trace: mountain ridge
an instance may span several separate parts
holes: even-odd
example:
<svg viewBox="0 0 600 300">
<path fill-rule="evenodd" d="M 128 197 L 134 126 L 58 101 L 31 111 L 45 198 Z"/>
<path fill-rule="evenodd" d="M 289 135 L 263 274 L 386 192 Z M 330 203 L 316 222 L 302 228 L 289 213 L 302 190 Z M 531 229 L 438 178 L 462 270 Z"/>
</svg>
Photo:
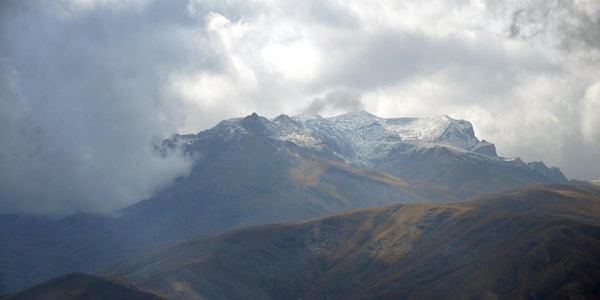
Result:
<svg viewBox="0 0 600 300">
<path fill-rule="evenodd" d="M 304 114 L 291 117 L 283 114 L 277 117 L 269 119 L 260 116 L 254 113 L 244 118 L 235 118 L 222 121 L 213 128 L 203 131 L 196 135 L 176 135 L 176 137 L 201 138 L 208 136 L 215 132 L 222 134 L 242 134 L 255 131 L 273 139 L 293 142 L 300 146 L 309 147 L 316 147 L 329 141 L 333 141 L 340 154 L 372 152 L 373 148 L 382 148 L 386 142 L 411 141 L 418 141 L 449 146 L 490 156 L 496 156 L 494 145 L 486 141 L 480 141 L 475 137 L 472 124 L 464 120 L 455 120 L 446 115 L 442 116 L 429 116 L 414 118 L 380 118 L 363 110 L 326 118 L 314 113 Z M 350 159 L 356 162 L 365 162 L 349 155 L 344 159 Z"/>
</svg>

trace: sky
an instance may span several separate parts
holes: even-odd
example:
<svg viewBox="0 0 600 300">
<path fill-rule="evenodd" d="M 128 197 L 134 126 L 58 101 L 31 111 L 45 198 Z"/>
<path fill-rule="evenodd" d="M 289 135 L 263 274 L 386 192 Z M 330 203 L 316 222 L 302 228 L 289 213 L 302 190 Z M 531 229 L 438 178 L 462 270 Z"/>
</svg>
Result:
<svg viewBox="0 0 600 300">
<path fill-rule="evenodd" d="M 499 155 L 558 166 L 568 178 L 591 179 L 600 177 L 600 0 L 436 0 L 410 1 L 256 0 L 130 0 L 2 0 L 0 10 L 0 211 L 57 215 L 81 211 L 104 212 L 124 207 L 146 198 L 190 171 L 191 162 L 180 153 L 158 158 L 152 147 L 174 133 L 195 133 L 210 128 L 223 119 L 246 116 L 254 112 L 267 117 L 315 112 L 327 116 L 363 109 L 381 117 L 415 117 L 427 115 L 444 115 L 471 121 L 478 137 L 495 143 Z"/>
</svg>

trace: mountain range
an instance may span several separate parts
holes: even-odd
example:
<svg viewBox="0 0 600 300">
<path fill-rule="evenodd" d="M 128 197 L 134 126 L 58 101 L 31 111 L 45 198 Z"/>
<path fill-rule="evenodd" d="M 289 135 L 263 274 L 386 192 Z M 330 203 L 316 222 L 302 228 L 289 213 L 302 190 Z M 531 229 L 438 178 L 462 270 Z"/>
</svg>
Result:
<svg viewBox="0 0 600 300">
<path fill-rule="evenodd" d="M 593 250 L 597 243 L 595 209 L 598 193 L 593 187 L 543 186 L 539 184 L 569 184 L 558 168 L 549 168 L 541 162 L 526 163 L 519 159 L 498 157 L 494 144 L 476 138 L 471 123 L 446 116 L 386 119 L 361 111 L 329 118 L 308 114 L 291 117 L 284 115 L 269 119 L 255 115 L 223 121 L 213 128 L 194 135 L 175 135 L 155 148 L 158 155 L 169 156 L 174 150 L 183 151 L 193 162 L 192 172 L 150 198 L 109 215 L 82 213 L 55 220 L 19 215 L 0 215 L 0 294 L 8 293 L 59 275 L 84 271 L 100 275 L 117 270 L 145 288 L 167 297 L 177 299 L 240 297 L 246 293 L 255 293 L 256 299 L 302 298 L 319 299 L 349 297 L 334 288 L 358 270 L 353 262 L 340 263 L 330 280 L 322 275 L 340 259 L 333 252 L 362 257 L 369 254 L 370 243 L 379 244 L 386 264 L 407 266 L 423 259 L 426 264 L 443 264 L 435 245 L 436 238 L 455 236 L 454 244 L 465 241 L 459 232 L 480 233 L 467 238 L 489 250 L 476 252 L 477 259 L 482 260 L 511 245 L 532 243 L 533 237 L 566 229 L 582 233 L 583 242 Z M 376 290 L 386 292 L 376 297 L 390 297 L 403 285 L 390 278 L 406 278 L 394 267 L 383 275 L 378 268 L 364 276 L 380 276 L 382 282 L 352 285 L 352 294 Z M 504 224 L 503 218 L 513 219 L 524 228 L 519 234 L 488 245 L 483 242 L 494 236 L 488 230 L 479 231 L 474 224 Z M 385 235 L 391 232 L 417 243 L 437 258 L 430 260 L 410 244 L 399 255 L 389 243 L 397 238 Z M 532 186 L 535 194 L 522 201 L 509 201 L 507 190 Z M 367 232 L 370 238 L 353 246 L 351 236 L 364 229 L 360 224 L 376 222 L 378 228 Z M 247 257 L 255 258 L 257 253 L 267 255 L 253 265 L 238 264 L 246 259 L 216 255 L 221 252 L 238 254 L 250 250 Z M 226 236 L 248 234 L 266 237 L 255 240 L 235 238 L 247 242 L 229 245 Z M 326 240 L 318 240 L 314 249 L 307 239 L 321 226 Z M 299 265 L 268 265 L 269 259 L 297 261 Z M 295 267 L 310 268 L 297 271 L 303 280 L 282 273 L 284 269 L 294 273 Z M 426 224 L 411 229 L 416 236 L 407 236 L 404 224 Z M 302 222 L 246 229 L 242 228 L 280 222 Z M 513 293 L 498 291 L 489 295 L 521 295 L 524 288 Z M 380 211 L 394 210 L 379 224 Z M 343 214 L 312 221 L 304 221 L 333 213 Z M 217 277 L 200 272 L 206 265 Z M 318 225 L 339 219 L 339 226 Z M 400 296 L 420 297 L 416 290 Z M 545 204 L 546 192 L 553 194 L 552 201 Z M 522 255 L 517 248 L 506 257 Z M 343 212 L 368 207 L 378 207 L 350 213 Z M 371 240 L 378 236 L 385 237 L 385 243 Z M 476 278 L 478 270 L 462 277 Z M 462 257 L 469 248 L 460 250 L 455 254 Z M 229 277 L 234 287 L 221 283 Z M 231 275 L 241 268 L 245 270 L 237 277 Z M 248 286 L 255 278 L 263 283 Z M 580 286 L 555 290 L 560 293 Z M 512 231 L 510 223 L 500 230 Z M 430 223 L 440 216 L 442 223 Z M 278 246 L 284 252 L 270 252 Z M 574 267 L 569 274 L 580 275 Z M 418 278 L 430 276 L 416 272 Z M 282 279 L 273 282 L 269 276 Z M 573 199 L 589 199 L 585 203 Z M 424 291 L 431 287 L 422 283 Z M 377 259 L 373 266 L 382 266 Z M 197 269 L 188 269 L 197 262 Z M 301 282 L 310 286 L 298 287 Z"/>
</svg>

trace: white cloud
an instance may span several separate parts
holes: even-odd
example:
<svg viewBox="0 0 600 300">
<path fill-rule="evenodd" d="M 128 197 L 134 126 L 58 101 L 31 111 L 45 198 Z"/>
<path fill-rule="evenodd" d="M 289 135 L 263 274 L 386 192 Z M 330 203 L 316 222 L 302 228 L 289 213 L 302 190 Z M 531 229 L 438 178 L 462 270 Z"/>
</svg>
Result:
<svg viewBox="0 0 600 300">
<path fill-rule="evenodd" d="M 280 73 L 285 79 L 294 81 L 307 82 L 314 80 L 318 73 L 319 59 L 319 52 L 309 41 L 305 40 L 294 41 L 286 43 L 282 43 L 274 39 L 261 50 L 262 57 L 266 62 L 267 68 L 274 74 Z"/>
</svg>

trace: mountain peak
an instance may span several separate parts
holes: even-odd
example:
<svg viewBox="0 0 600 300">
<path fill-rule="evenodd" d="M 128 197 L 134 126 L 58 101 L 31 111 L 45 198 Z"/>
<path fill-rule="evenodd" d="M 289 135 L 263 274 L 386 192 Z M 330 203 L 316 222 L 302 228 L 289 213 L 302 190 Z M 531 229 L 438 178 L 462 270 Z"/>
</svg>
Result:
<svg viewBox="0 0 600 300">
<path fill-rule="evenodd" d="M 266 118 L 260 116 L 254 112 L 251 115 L 247 116 L 241 120 L 241 125 L 249 132 L 260 135 L 264 135 L 265 134 L 267 130 L 265 126 L 265 124 L 269 122 Z"/>
<path fill-rule="evenodd" d="M 259 115 L 255 112 L 253 112 L 253 113 L 245 117 L 245 118 L 258 119 L 259 117 Z"/>
</svg>

